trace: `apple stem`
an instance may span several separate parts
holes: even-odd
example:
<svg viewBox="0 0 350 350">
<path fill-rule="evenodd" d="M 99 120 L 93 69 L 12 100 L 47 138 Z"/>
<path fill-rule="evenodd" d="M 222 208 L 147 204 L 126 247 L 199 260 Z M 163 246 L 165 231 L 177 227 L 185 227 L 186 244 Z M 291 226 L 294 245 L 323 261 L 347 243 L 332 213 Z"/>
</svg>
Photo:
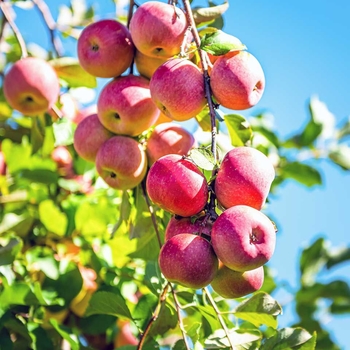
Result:
<svg viewBox="0 0 350 350">
<path fill-rule="evenodd" d="M 49 8 L 44 0 L 32 0 L 34 4 L 35 4 L 41 15 L 49 31 L 50 36 L 51 40 L 52 46 L 57 57 L 61 57 L 63 54 L 63 48 L 62 43 L 60 39 L 56 34 L 57 25 L 53 18 Z"/>
<path fill-rule="evenodd" d="M 2 0 L 0 0 L 0 7 L 3 13 L 5 20 L 7 21 L 11 28 L 17 40 L 20 47 L 21 53 L 21 58 L 25 58 L 28 57 L 28 53 L 25 42 L 18 28 L 13 19 L 9 10 L 10 3 L 6 3 Z"/>
<path fill-rule="evenodd" d="M 215 164 L 217 163 L 217 155 L 216 136 L 217 132 L 216 123 L 216 115 L 215 108 L 214 104 L 212 100 L 212 93 L 210 85 L 210 78 L 208 70 L 208 63 L 207 56 L 206 52 L 200 49 L 201 42 L 199 34 L 197 30 L 189 0 L 183 0 L 186 16 L 194 38 L 200 57 L 204 79 L 205 91 L 206 98 L 208 103 L 209 111 L 211 122 L 211 151 L 213 155 Z"/>
<path fill-rule="evenodd" d="M 230 345 L 230 349 L 234 349 L 234 347 L 231 338 L 229 334 L 229 331 L 224 320 L 220 311 L 216 304 L 216 303 L 207 287 L 206 287 L 202 289 L 204 293 L 207 297 L 216 314 L 219 321 L 224 331 Z"/>
</svg>

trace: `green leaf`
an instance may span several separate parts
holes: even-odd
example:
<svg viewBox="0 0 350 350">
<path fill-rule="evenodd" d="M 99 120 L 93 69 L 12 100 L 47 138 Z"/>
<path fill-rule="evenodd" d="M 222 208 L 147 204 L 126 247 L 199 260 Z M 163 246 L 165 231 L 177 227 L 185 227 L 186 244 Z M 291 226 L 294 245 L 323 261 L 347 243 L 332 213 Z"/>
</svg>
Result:
<svg viewBox="0 0 350 350">
<path fill-rule="evenodd" d="M 243 116 L 235 114 L 229 114 L 224 116 L 224 120 L 228 130 L 231 141 L 231 144 L 235 147 L 243 146 L 248 144 L 251 139 L 253 134 L 250 126 L 246 119 Z"/>
<path fill-rule="evenodd" d="M 338 131 L 337 136 L 337 138 L 340 140 L 350 135 L 350 117 Z M 0 108 L 0 114 L 1 112 L 1 106 Z"/>
<path fill-rule="evenodd" d="M 204 107 L 200 113 L 195 116 L 195 118 L 199 125 L 202 129 L 204 131 L 211 131 L 211 118 L 209 113 L 209 109 L 208 107 Z"/>
<path fill-rule="evenodd" d="M 340 166 L 343 170 L 350 170 L 350 147 L 344 144 L 340 144 L 335 147 L 333 147 L 330 151 L 328 155 L 329 159 L 333 161 L 336 165 Z"/>
<path fill-rule="evenodd" d="M 22 282 L 17 282 L 9 286 L 5 287 L 0 296 L 0 306 L 3 308 L 13 305 L 37 305 L 39 304 L 38 300 L 30 288 L 26 283 Z"/>
<path fill-rule="evenodd" d="M 326 267 L 329 269 L 336 265 L 337 265 L 346 261 L 350 260 L 350 247 L 341 247 L 337 249 L 332 249 L 329 253 L 329 257 L 327 263 L 326 262 Z"/>
<path fill-rule="evenodd" d="M 0 266 L 5 265 L 12 264 L 12 263 L 15 259 L 18 253 L 21 251 L 23 244 L 22 240 L 16 237 L 10 239 L 9 240 L 5 246 L 0 246 Z"/>
<path fill-rule="evenodd" d="M 193 8 L 193 16 L 196 24 L 199 24 L 205 22 L 209 22 L 214 20 L 221 16 L 227 11 L 229 7 L 229 3 L 225 2 L 224 4 L 214 6 L 205 8 L 196 7 L 198 8 Z"/>
<path fill-rule="evenodd" d="M 70 347 L 71 350 L 79 350 L 80 348 L 79 342 L 77 337 L 73 336 L 73 332 L 72 332 L 66 327 L 59 325 L 57 320 L 51 318 L 50 321 L 51 324 L 54 328 L 59 334 L 59 335 L 69 343 Z"/>
<path fill-rule="evenodd" d="M 63 118 L 57 122 L 53 124 L 53 129 L 55 141 L 55 146 L 67 146 L 73 144 L 74 138 L 75 127 L 73 123 L 69 120 L 65 118 Z"/>
<path fill-rule="evenodd" d="M 218 30 L 213 33 L 209 33 L 204 35 L 201 41 L 200 49 L 201 49 L 215 56 L 223 55 L 231 51 L 236 51 L 245 50 L 246 46 L 237 38 L 224 32 L 220 30 Z"/>
<path fill-rule="evenodd" d="M 39 149 L 41 149 L 44 143 L 46 129 L 45 128 L 46 124 L 45 122 L 45 118 L 44 118 L 40 116 L 33 118 L 33 121 L 31 131 L 31 135 L 32 153 L 36 153 Z"/>
<path fill-rule="evenodd" d="M 306 164 L 298 162 L 289 162 L 279 168 L 280 174 L 283 178 L 290 178 L 308 187 L 312 187 L 313 186 L 322 184 L 322 178 L 320 172 L 316 169 Z"/>
<path fill-rule="evenodd" d="M 300 328 L 285 328 L 278 330 L 275 335 L 267 339 L 265 343 L 261 346 L 260 350 L 283 350 L 296 349 L 300 349 L 299 346 L 305 344 L 309 341 L 312 340 L 309 347 L 304 347 L 303 350 L 310 350 L 314 349 L 314 341 L 313 336 L 304 329 Z"/>
<path fill-rule="evenodd" d="M 119 294 L 114 293 L 105 291 L 101 291 L 94 293 L 90 301 L 89 305 L 86 311 L 85 316 L 90 316 L 96 314 L 103 314 L 132 319 L 132 317 L 129 309 L 124 298 Z"/>
<path fill-rule="evenodd" d="M 11 231 L 15 232 L 18 236 L 22 237 L 26 236 L 28 232 L 32 226 L 34 219 L 30 217 L 28 213 L 23 213 L 22 215 L 18 215 L 13 213 L 9 213 L 5 214 L 0 223 L 0 234 L 2 234 L 6 232 Z"/>
<path fill-rule="evenodd" d="M 143 329 L 149 319 L 149 317 L 154 311 L 158 302 L 158 297 L 155 295 L 150 293 L 145 295 L 144 295 L 139 299 L 137 304 L 132 314 L 135 322 L 138 326 L 139 328 Z"/>
<path fill-rule="evenodd" d="M 279 303 L 268 294 L 263 292 L 258 292 L 251 297 L 247 300 L 243 302 L 236 308 L 234 313 L 236 317 L 243 319 L 253 324 L 258 327 L 261 325 L 265 325 L 269 327 L 276 328 L 277 326 L 277 321 L 276 316 L 282 313 L 282 309 Z"/>
<path fill-rule="evenodd" d="M 70 87 L 82 87 L 93 88 L 97 87 L 97 81 L 95 77 L 85 71 L 80 65 L 77 59 L 68 57 L 61 57 L 63 58 L 58 58 L 51 61 L 50 62 L 55 70 L 60 79 L 64 80 Z"/>
<path fill-rule="evenodd" d="M 61 211 L 55 204 L 52 200 L 43 200 L 39 205 L 39 213 L 40 219 L 48 231 L 55 233 L 60 236 L 64 236 L 67 230 L 68 220 L 66 214 Z"/>
<path fill-rule="evenodd" d="M 198 147 L 200 148 L 195 148 L 191 150 L 189 154 L 189 158 L 200 168 L 206 170 L 213 170 L 216 166 L 215 161 L 213 155 L 209 149 L 205 147 Z"/>
</svg>

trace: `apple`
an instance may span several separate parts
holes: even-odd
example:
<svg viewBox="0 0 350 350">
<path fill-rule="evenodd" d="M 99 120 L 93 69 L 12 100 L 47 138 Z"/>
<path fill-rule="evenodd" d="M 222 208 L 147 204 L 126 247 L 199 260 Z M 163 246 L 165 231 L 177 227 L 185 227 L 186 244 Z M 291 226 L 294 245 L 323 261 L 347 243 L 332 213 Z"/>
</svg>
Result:
<svg viewBox="0 0 350 350">
<path fill-rule="evenodd" d="M 132 331 L 130 322 L 131 321 L 127 320 L 118 319 L 117 322 L 118 332 L 115 338 L 114 343 L 114 347 L 117 349 L 123 346 L 130 345 L 138 345 L 139 341 L 135 336 Z"/>
<path fill-rule="evenodd" d="M 259 290 L 262 286 L 264 281 L 264 272 L 263 265 L 253 270 L 241 272 L 235 271 L 230 269 L 219 261 L 219 268 L 217 273 L 211 283 L 211 285 L 214 291 L 225 299 L 239 298 Z"/>
<path fill-rule="evenodd" d="M 72 121 L 76 118 L 78 106 L 76 101 L 71 94 L 67 93 L 64 93 L 59 96 L 59 103 L 60 107 L 58 107 L 60 113 L 61 113 L 62 117 L 66 118 Z M 57 121 L 58 117 L 56 113 L 51 109 L 49 111 L 48 109 L 48 114 L 52 117 L 54 121 Z"/>
<path fill-rule="evenodd" d="M 188 59 L 175 58 L 169 60 L 160 66 L 154 73 L 150 81 L 150 88 L 152 98 L 160 110 L 167 116 L 177 121 L 184 121 L 196 116 L 204 107 L 207 102 L 205 95 L 204 80 L 203 74 L 197 66 Z"/>
<path fill-rule="evenodd" d="M 6 175 L 6 168 L 7 168 L 6 166 L 5 157 L 2 151 L 0 151 L 0 175 Z M 1 148 L 1 144 L 0 146 Z"/>
<path fill-rule="evenodd" d="M 93 114 L 97 114 L 97 104 L 93 103 L 95 104 L 93 104 L 81 109 L 78 109 L 76 116 L 71 120 L 73 123 L 78 124 L 84 119 L 88 116 L 89 116 Z"/>
<path fill-rule="evenodd" d="M 160 269 L 166 279 L 171 282 L 180 284 L 186 287 L 196 289 L 205 287 L 213 280 L 218 268 L 218 260 L 210 243 L 203 237 L 188 233 L 183 233 L 174 236 L 164 243 L 159 254 L 159 263 Z"/>
<path fill-rule="evenodd" d="M 97 171 L 104 181 L 112 188 L 123 190 L 134 188 L 142 181 L 146 174 L 147 168 L 147 159 L 145 151 L 137 141 L 129 137 L 118 135 L 110 138 L 101 145 L 96 156 L 96 167 Z"/>
<path fill-rule="evenodd" d="M 189 233 L 199 235 L 199 236 L 203 235 L 210 236 L 211 234 L 212 223 L 208 221 L 204 221 L 204 217 L 199 218 L 193 222 L 191 218 L 185 217 L 187 218 L 176 218 L 174 215 L 169 221 L 166 227 L 165 232 L 165 242 L 171 238 L 176 235 L 183 233 Z"/>
<path fill-rule="evenodd" d="M 128 29 L 121 23 L 115 20 L 109 19 L 104 19 L 93 23 L 84 28 L 78 40 L 77 47 L 77 52 L 79 61 L 84 70 L 94 76 L 104 78 L 110 78 L 120 76 L 132 63 L 135 49 Z"/>
<path fill-rule="evenodd" d="M 227 108 L 235 110 L 245 110 L 257 104 L 261 98 L 265 87 L 265 78 L 263 70 L 258 60 L 250 53 L 246 51 L 233 51 L 218 58 L 213 65 L 210 76 L 210 82 L 213 95 L 219 104 Z"/>
<path fill-rule="evenodd" d="M 173 123 L 164 123 L 156 126 L 152 132 L 147 142 L 146 151 L 148 156 L 149 164 L 153 164 L 156 160 L 163 156 L 168 154 L 172 154 L 187 155 L 190 149 L 194 147 L 196 142 L 194 138 L 191 133 L 190 133 L 180 125 Z"/>
<path fill-rule="evenodd" d="M 154 126 L 165 123 L 173 122 L 174 120 L 171 118 L 170 118 L 164 114 L 165 113 L 160 112 L 159 116 L 155 123 L 154 122 Z"/>
<path fill-rule="evenodd" d="M 62 146 L 57 146 L 51 153 L 51 157 L 53 161 L 57 164 L 58 171 L 63 175 L 73 172 L 73 159 L 71 154 L 67 148 L 68 147 Z"/>
<path fill-rule="evenodd" d="M 16 61 L 5 75 L 3 83 L 3 88 L 5 97 L 10 106 L 23 114 L 27 116 L 35 116 L 47 112 L 55 103 L 59 97 L 60 87 L 58 77 L 53 67 L 47 62 L 41 58 L 27 57 Z"/>
<path fill-rule="evenodd" d="M 205 177 L 195 164 L 179 155 L 171 154 L 159 158 L 151 167 L 148 173 L 146 184 L 147 193 L 154 204 L 169 212 L 180 216 L 187 217 L 195 215 L 201 212 L 204 208 L 208 199 L 208 187 Z"/>
<path fill-rule="evenodd" d="M 84 118 L 77 126 L 74 135 L 74 147 L 79 156 L 84 159 L 91 162 L 95 162 L 97 152 L 103 143 L 114 135 L 101 124 L 97 114 L 93 114 Z"/>
<path fill-rule="evenodd" d="M 275 227 L 268 217 L 260 211 L 248 206 L 241 205 L 237 205 L 226 210 L 217 218 L 213 225 L 211 235 L 211 242 L 215 252 L 221 262 L 229 268 L 236 271 L 246 271 L 255 269 L 263 265 L 271 259 L 275 248 L 276 238 Z"/>
<path fill-rule="evenodd" d="M 149 1 L 140 5 L 134 13 L 131 19 L 129 28 L 132 39 L 138 51 L 150 57 L 162 57 L 169 58 L 179 53 L 188 25 L 185 14 L 181 9 L 169 4 L 156 1 Z M 187 42 L 189 42 L 193 39 L 190 35 Z"/>
<path fill-rule="evenodd" d="M 226 153 L 218 170 L 214 187 L 216 196 L 218 201 L 225 209 L 237 205 L 247 205 L 260 210 L 264 204 L 268 195 L 273 180 L 275 176 L 275 171 L 271 161 L 261 152 L 251 147 L 237 147 Z"/>
<path fill-rule="evenodd" d="M 136 67 L 139 74 L 145 77 L 145 78 L 150 79 L 158 67 L 168 60 L 168 58 L 164 58 L 152 57 L 146 55 L 137 50 L 136 51 L 134 61 Z"/>
<path fill-rule="evenodd" d="M 97 105 L 98 109 L 98 116 L 103 126 L 114 133 L 123 135 L 136 136 L 140 134 L 152 126 L 156 121 L 160 113 L 157 107 L 151 98 L 148 80 L 140 76 L 129 75 L 117 78 L 108 83 L 102 90 L 99 96 Z"/>
</svg>

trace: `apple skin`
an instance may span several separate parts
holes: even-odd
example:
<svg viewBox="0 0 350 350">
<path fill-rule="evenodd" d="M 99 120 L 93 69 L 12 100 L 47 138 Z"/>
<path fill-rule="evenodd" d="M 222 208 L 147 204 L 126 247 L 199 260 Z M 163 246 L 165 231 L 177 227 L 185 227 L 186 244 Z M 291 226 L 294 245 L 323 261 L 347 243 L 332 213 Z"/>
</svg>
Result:
<svg viewBox="0 0 350 350">
<path fill-rule="evenodd" d="M 179 155 L 171 154 L 159 158 L 151 167 L 148 173 L 146 184 L 147 193 L 154 204 L 171 213 L 184 217 L 192 216 L 202 211 L 206 204 L 208 199 L 208 188 L 206 180 L 204 176 L 194 163 L 186 159 Z"/>
<path fill-rule="evenodd" d="M 155 127 L 150 136 L 147 142 L 146 151 L 149 160 L 149 164 L 153 164 L 156 160 L 163 156 L 168 154 L 172 154 L 187 155 L 190 150 L 195 146 L 196 142 L 194 138 L 191 133 L 190 133 L 180 125 L 173 123 L 162 123 Z"/>
<path fill-rule="evenodd" d="M 165 236 L 164 240 L 166 241 L 175 236 L 182 233 L 189 233 L 193 234 L 210 236 L 211 232 L 212 224 L 209 222 L 204 223 L 203 218 L 199 218 L 194 222 L 192 222 L 191 218 L 183 218 L 177 219 L 174 215 L 169 221 L 166 227 L 165 232 Z"/>
<path fill-rule="evenodd" d="M 4 94 L 7 101 L 12 108 L 27 116 L 35 116 L 47 112 L 55 103 L 59 97 L 60 87 L 58 77 L 54 69 L 49 63 L 42 59 L 33 57 L 26 57 L 15 62 L 6 74 L 4 79 L 3 86 Z"/>
<path fill-rule="evenodd" d="M 156 126 L 160 124 L 166 123 L 170 123 L 174 121 L 172 118 L 170 118 L 163 113 L 161 111 L 157 120 L 154 124 L 154 126 Z"/>
<path fill-rule="evenodd" d="M 247 205 L 260 210 L 265 203 L 267 197 L 273 180 L 275 176 L 275 171 L 271 161 L 261 152 L 251 147 L 238 147 L 227 152 L 218 170 L 214 187 L 216 196 L 218 201 L 225 209 L 237 205 Z"/>
<path fill-rule="evenodd" d="M 138 345 L 139 341 L 132 332 L 131 325 L 129 320 L 124 320 L 118 319 L 117 323 L 118 331 L 114 341 L 114 347 L 117 349 L 123 346 L 130 345 Z"/>
<path fill-rule="evenodd" d="M 276 235 L 274 226 L 268 217 L 261 212 L 248 206 L 241 205 L 237 205 L 226 210 L 217 218 L 213 225 L 211 235 L 211 242 L 215 252 L 221 262 L 229 268 L 236 271 L 246 271 L 255 269 L 263 265 L 268 262 L 274 253 L 276 242 Z"/>
<path fill-rule="evenodd" d="M 183 233 L 172 237 L 172 238 L 165 242 L 160 251 L 159 256 L 159 263 L 160 269 L 166 279 L 171 282 L 180 284 L 186 287 L 196 289 L 202 288 L 208 285 L 213 280 L 218 268 L 218 260 L 210 243 L 205 238 L 189 233 Z"/>
<path fill-rule="evenodd" d="M 150 57 L 159 57 L 169 58 L 179 53 L 188 25 L 185 14 L 181 9 L 177 8 L 175 13 L 175 7 L 169 4 L 156 1 L 148 1 L 137 8 L 131 19 L 129 29 L 134 44 L 141 53 Z M 189 42 L 193 39 L 190 35 L 187 42 Z"/>
<path fill-rule="evenodd" d="M 73 173 L 73 158 L 67 147 L 63 146 L 57 146 L 51 153 L 51 157 L 53 161 L 57 164 L 58 173 L 63 176 L 69 174 Z"/>
<path fill-rule="evenodd" d="M 134 188 L 142 181 L 146 174 L 147 168 L 147 159 L 145 151 L 137 141 L 129 137 L 118 135 L 110 138 L 101 145 L 96 156 L 96 167 L 97 171 L 104 181 L 112 188 L 123 190 Z"/>
<path fill-rule="evenodd" d="M 93 104 L 81 109 L 80 108 L 77 112 L 76 116 L 71 121 L 76 124 L 78 124 L 84 119 L 89 116 L 93 114 L 97 114 L 97 104 Z"/>
<path fill-rule="evenodd" d="M 77 47 L 77 52 L 79 61 L 84 70 L 94 76 L 104 78 L 110 78 L 120 76 L 132 64 L 135 48 L 132 42 L 131 36 L 127 28 L 121 23 L 115 20 L 109 19 L 104 19 L 93 23 L 84 28 L 78 40 Z"/>
<path fill-rule="evenodd" d="M 164 63 L 169 59 L 167 58 L 163 58 L 151 57 L 144 54 L 137 50 L 136 51 L 134 59 L 134 62 L 138 72 L 144 77 L 148 79 L 150 79 L 158 67 Z"/>
<path fill-rule="evenodd" d="M 167 116 L 177 121 L 183 121 L 188 120 L 195 116 L 203 109 L 207 102 L 205 95 L 204 80 L 203 75 L 199 68 L 191 61 L 186 59 L 175 58 L 169 60 L 160 66 L 154 73 L 150 82 L 150 89 L 152 98 L 160 110 Z"/>
<path fill-rule="evenodd" d="M 5 157 L 2 151 L 0 149 L 0 175 L 6 175 L 6 171 L 7 165 L 6 167 Z M 0 146 L 1 148 L 1 144 Z"/>
<path fill-rule="evenodd" d="M 113 133 L 122 135 L 137 136 L 152 126 L 156 121 L 160 113 L 157 107 L 151 98 L 148 80 L 140 76 L 129 75 L 117 78 L 108 83 L 102 90 L 99 96 L 97 105 L 98 111 L 98 116 L 102 125 Z"/>
<path fill-rule="evenodd" d="M 258 291 L 262 287 L 264 280 L 264 270 L 262 265 L 256 269 L 248 271 L 242 272 L 235 271 L 230 269 L 226 266 L 219 262 L 219 268 L 217 273 L 211 283 L 212 289 L 218 294 L 224 298 L 228 299 L 239 298 L 249 294 Z"/>
<path fill-rule="evenodd" d="M 251 53 L 244 51 L 234 51 L 218 58 L 213 65 L 210 76 L 210 82 L 213 95 L 219 104 L 227 108 L 235 110 L 244 110 L 252 107 L 258 103 L 263 94 L 265 86 L 265 78 L 263 70 L 259 62 Z"/>
<path fill-rule="evenodd" d="M 102 144 L 114 135 L 101 124 L 97 114 L 93 114 L 86 117 L 77 125 L 74 135 L 74 147 L 79 156 L 85 160 L 91 162 L 95 162 L 97 153 Z"/>
</svg>

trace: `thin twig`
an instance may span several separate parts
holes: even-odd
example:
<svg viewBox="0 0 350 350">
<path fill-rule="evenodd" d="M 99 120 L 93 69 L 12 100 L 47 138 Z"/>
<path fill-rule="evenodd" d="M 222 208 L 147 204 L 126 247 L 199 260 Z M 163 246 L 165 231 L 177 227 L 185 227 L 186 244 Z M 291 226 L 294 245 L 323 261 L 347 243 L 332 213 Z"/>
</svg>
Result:
<svg viewBox="0 0 350 350">
<path fill-rule="evenodd" d="M 197 30 L 189 0 L 183 0 L 183 2 L 185 9 L 186 16 L 190 26 L 191 26 L 192 30 L 193 37 L 199 52 L 204 78 L 205 90 L 206 98 L 208 103 L 211 121 L 211 130 L 212 134 L 211 141 L 212 139 L 211 146 L 211 150 L 213 154 L 215 165 L 217 161 L 216 133 L 217 135 L 216 121 L 216 117 L 215 108 L 212 99 L 212 94 L 210 84 L 210 75 L 209 77 L 207 58 L 206 59 L 207 54 L 202 50 L 200 48 L 201 41 Z"/>
<path fill-rule="evenodd" d="M 170 283 L 168 282 L 163 289 L 163 290 L 159 298 L 159 300 L 156 308 L 152 316 L 148 322 L 145 329 L 140 338 L 139 345 L 138 343 L 137 350 L 141 350 L 142 349 L 148 334 L 150 331 L 153 324 L 157 319 L 159 315 L 162 308 L 166 301 L 166 297 L 170 286 Z"/>
<path fill-rule="evenodd" d="M 222 315 L 215 302 L 211 295 L 211 293 L 209 292 L 207 287 L 203 288 L 203 291 L 206 295 L 210 303 L 213 308 L 222 327 L 222 328 L 224 331 L 230 345 L 231 349 L 235 349 L 234 348 L 229 332 L 229 331 L 223 318 Z"/>
<path fill-rule="evenodd" d="M 189 26 L 186 31 L 184 35 L 184 37 L 180 48 L 180 52 L 179 56 L 182 58 L 185 58 L 189 55 L 186 52 L 186 48 L 188 40 L 189 35 L 191 32 L 193 27 Z"/>
<path fill-rule="evenodd" d="M 4 17 L 9 24 L 19 44 L 21 52 L 21 57 L 24 58 L 28 57 L 28 53 L 25 42 L 21 33 L 15 23 L 12 17 L 8 7 L 9 5 L 2 0 L 0 0 L 0 7 L 3 13 Z"/>
<path fill-rule="evenodd" d="M 129 28 L 131 19 L 133 15 L 133 11 L 134 5 L 135 5 L 134 0 L 130 0 L 129 3 L 129 7 L 127 21 L 127 28 Z"/>
<path fill-rule="evenodd" d="M 39 11 L 49 31 L 52 45 L 55 52 L 58 57 L 61 57 L 63 54 L 63 48 L 62 43 L 58 36 L 56 34 L 56 23 L 52 16 L 51 12 L 45 1 L 41 0 L 33 0 L 31 1 L 35 4 Z"/>
</svg>

